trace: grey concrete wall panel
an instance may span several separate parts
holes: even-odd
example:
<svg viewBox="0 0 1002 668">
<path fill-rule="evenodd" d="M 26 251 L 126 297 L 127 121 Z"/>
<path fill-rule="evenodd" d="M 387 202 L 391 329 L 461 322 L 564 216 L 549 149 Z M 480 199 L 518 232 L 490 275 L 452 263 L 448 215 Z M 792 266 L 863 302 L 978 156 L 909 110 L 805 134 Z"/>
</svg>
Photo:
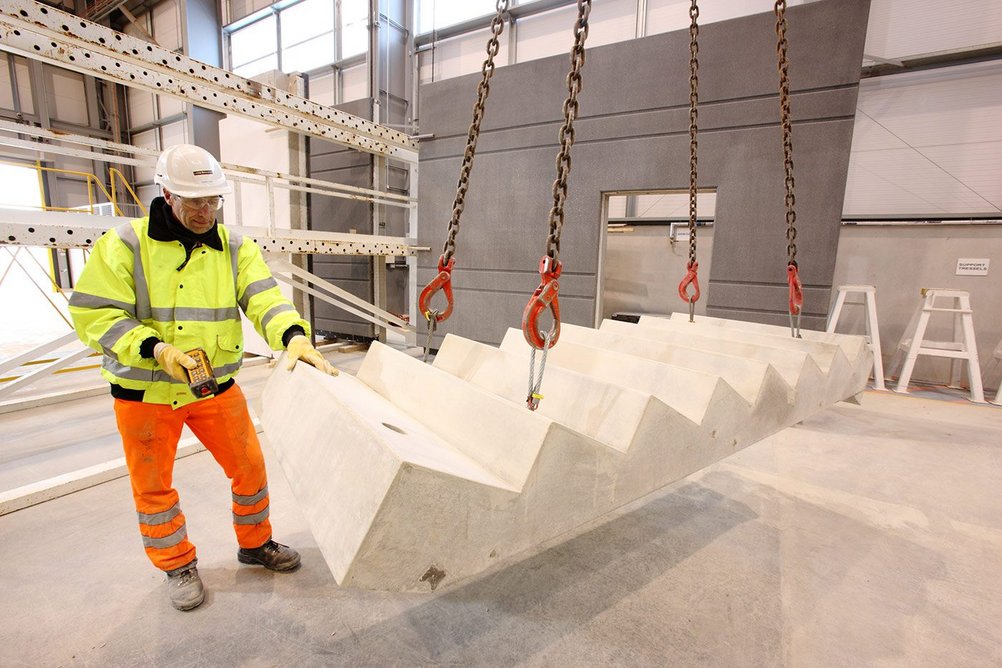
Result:
<svg viewBox="0 0 1002 668">
<path fill-rule="evenodd" d="M 327 142 L 310 138 L 309 143 L 309 174 L 313 178 L 349 185 L 368 188 L 372 187 L 372 156 Z M 350 199 L 310 195 L 309 228 L 318 231 L 349 233 L 353 230 L 366 234 L 372 233 L 370 204 Z M 312 256 L 310 265 L 313 273 L 368 301 L 372 300 L 372 259 L 367 257 L 337 256 Z M 312 297 L 315 329 L 320 333 L 374 338 L 375 328 L 369 322 Z M 367 98 L 336 106 L 341 110 L 366 119 L 371 119 L 371 103 Z"/>
<path fill-rule="evenodd" d="M 576 145 L 597 141 L 678 135 L 684 137 L 688 151 L 688 106 L 681 108 L 648 110 L 596 118 L 584 117 L 575 122 Z M 777 114 L 776 98 L 747 100 L 740 104 L 728 102 L 701 102 L 699 114 L 700 142 L 705 135 L 757 127 L 775 127 Z M 840 120 L 855 113 L 856 89 L 849 86 L 838 89 L 795 94 L 794 101 L 797 116 L 818 119 Z M 554 143 L 553 124 L 547 124 L 496 130 L 482 135 L 477 147 L 477 156 L 500 151 L 511 151 Z M 466 141 L 465 132 L 462 136 L 442 137 L 436 136 L 434 141 L 421 143 L 421 159 L 429 160 L 462 154 Z M 688 153 L 684 157 L 687 166 Z M 559 119 L 553 122 L 559 126 Z"/>
<path fill-rule="evenodd" d="M 711 315 L 780 323 L 786 320 L 785 217 L 774 15 L 768 13 L 707 25 L 700 29 L 700 186 L 718 189 L 711 276 L 701 278 L 712 286 L 706 306 Z M 438 330 L 497 344 L 508 326 L 517 325 L 528 296 L 539 282 L 535 269 L 544 251 L 568 58 L 565 54 L 496 70 L 458 241 L 455 314 Z M 560 296 L 563 319 L 576 324 L 594 325 L 599 255 L 605 232 L 601 228 L 602 193 L 617 190 L 688 189 L 688 30 L 590 49 L 587 54 L 560 257 L 565 267 Z M 834 265 L 869 0 L 821 1 L 788 9 L 798 217 L 798 258 L 806 288 L 804 326 L 822 326 Z M 431 279 L 446 233 L 479 73 L 421 86 L 421 132 L 435 135 L 421 146 L 419 243 L 433 249 L 419 258 L 418 286 Z M 674 291 L 675 286 L 649 286 Z"/>
</svg>

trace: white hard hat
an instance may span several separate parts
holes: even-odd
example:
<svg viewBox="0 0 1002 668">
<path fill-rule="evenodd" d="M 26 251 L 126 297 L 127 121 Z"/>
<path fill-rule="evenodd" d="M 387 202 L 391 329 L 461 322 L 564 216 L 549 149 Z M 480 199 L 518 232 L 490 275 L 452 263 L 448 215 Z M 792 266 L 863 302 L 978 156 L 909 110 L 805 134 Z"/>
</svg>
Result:
<svg viewBox="0 0 1002 668">
<path fill-rule="evenodd" d="M 155 183 L 172 193 L 182 197 L 193 198 L 224 195 L 233 192 L 219 163 L 209 152 L 196 145 L 182 144 L 167 148 L 158 159 L 155 174 Z"/>
</svg>

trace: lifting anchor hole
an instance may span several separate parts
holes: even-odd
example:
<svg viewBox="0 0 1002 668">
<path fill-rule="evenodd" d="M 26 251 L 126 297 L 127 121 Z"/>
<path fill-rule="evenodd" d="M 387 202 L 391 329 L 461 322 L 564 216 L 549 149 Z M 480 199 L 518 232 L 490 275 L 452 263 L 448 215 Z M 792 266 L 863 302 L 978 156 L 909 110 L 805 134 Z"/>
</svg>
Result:
<svg viewBox="0 0 1002 668">
<path fill-rule="evenodd" d="M 394 425 L 384 422 L 381 424 L 388 429 L 397 433 L 404 435 L 407 433 L 402 429 Z"/>
</svg>

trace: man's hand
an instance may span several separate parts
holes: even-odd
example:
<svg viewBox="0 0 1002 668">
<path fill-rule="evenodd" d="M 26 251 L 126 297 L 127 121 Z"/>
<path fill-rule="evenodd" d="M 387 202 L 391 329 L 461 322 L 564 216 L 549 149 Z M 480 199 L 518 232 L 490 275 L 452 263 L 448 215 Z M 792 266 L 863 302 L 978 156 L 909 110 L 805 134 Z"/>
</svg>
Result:
<svg viewBox="0 0 1002 668">
<path fill-rule="evenodd" d="M 194 369 L 197 365 L 196 361 L 179 349 L 165 342 L 161 342 L 156 344 L 153 351 L 154 357 L 164 371 L 173 378 L 188 385 L 189 379 L 186 369 Z"/>
<path fill-rule="evenodd" d="M 287 346 L 288 364 L 287 368 L 291 371 L 294 368 L 297 361 L 302 360 L 323 372 L 330 375 L 335 376 L 339 374 L 338 370 L 329 363 L 320 352 L 315 349 L 308 338 L 304 335 L 295 335 L 289 342 Z"/>
</svg>

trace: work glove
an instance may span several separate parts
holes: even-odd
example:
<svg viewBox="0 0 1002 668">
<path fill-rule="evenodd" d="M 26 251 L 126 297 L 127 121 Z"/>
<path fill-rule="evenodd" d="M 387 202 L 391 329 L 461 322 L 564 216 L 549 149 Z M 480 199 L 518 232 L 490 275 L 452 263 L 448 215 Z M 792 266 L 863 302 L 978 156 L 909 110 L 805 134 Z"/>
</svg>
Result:
<svg viewBox="0 0 1002 668">
<path fill-rule="evenodd" d="M 316 350 L 308 338 L 304 335 L 296 335 L 291 338 L 287 346 L 287 353 L 288 363 L 287 367 L 290 371 L 294 368 L 297 361 L 302 360 L 323 372 L 330 375 L 335 376 L 339 374 L 338 370 L 327 361 L 320 352 Z"/>
<path fill-rule="evenodd" d="M 154 357 L 164 371 L 178 382 L 189 383 L 189 379 L 186 369 L 194 369 L 197 365 L 196 361 L 176 347 L 164 342 L 158 342 L 153 351 Z"/>
</svg>

